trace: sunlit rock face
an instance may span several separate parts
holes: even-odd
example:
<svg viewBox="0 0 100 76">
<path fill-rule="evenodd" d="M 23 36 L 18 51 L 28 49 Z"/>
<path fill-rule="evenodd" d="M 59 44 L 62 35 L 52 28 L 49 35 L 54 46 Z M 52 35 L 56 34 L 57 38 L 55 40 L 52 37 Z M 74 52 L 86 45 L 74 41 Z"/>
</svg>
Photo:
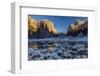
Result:
<svg viewBox="0 0 100 76">
<path fill-rule="evenodd" d="M 39 24 L 38 23 L 39 28 L 43 28 L 46 29 L 51 33 L 52 33 L 56 34 L 57 32 L 56 28 L 54 27 L 54 23 L 48 20 L 43 20 L 38 22 Z"/>
<path fill-rule="evenodd" d="M 30 15 L 28 18 L 28 33 L 29 31 L 28 35 L 29 33 L 29 38 L 44 38 L 51 37 L 57 34 L 57 31 L 55 27 L 53 22 L 50 21 L 45 19 L 46 20 L 38 21 L 34 20 Z"/>
<path fill-rule="evenodd" d="M 33 17 L 29 16 L 28 19 L 28 30 L 31 32 L 37 32 L 38 26 L 37 25 L 37 21 L 31 18 Z"/>
<path fill-rule="evenodd" d="M 88 22 L 85 20 L 76 20 L 76 22 L 75 23 L 70 25 L 68 29 L 67 34 L 69 36 L 87 36 L 88 32 Z"/>
<path fill-rule="evenodd" d="M 76 20 L 75 23 L 74 23 L 70 25 L 69 26 L 67 31 L 65 32 L 67 33 L 61 32 L 59 32 L 57 31 L 55 26 L 53 22 L 49 20 L 46 19 L 39 21 L 33 19 L 32 16 L 28 16 L 28 37 L 31 38 L 46 38 L 57 37 L 61 38 L 59 37 L 63 38 L 69 36 L 80 36 L 78 37 L 83 36 L 87 36 L 88 32 L 88 21 L 86 20 Z"/>
</svg>

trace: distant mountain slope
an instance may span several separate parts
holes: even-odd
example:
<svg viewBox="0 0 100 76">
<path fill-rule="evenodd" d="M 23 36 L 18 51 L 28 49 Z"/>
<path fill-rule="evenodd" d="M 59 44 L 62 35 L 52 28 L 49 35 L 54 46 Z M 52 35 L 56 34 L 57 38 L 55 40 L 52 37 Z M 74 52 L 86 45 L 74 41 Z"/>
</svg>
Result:
<svg viewBox="0 0 100 76">
<path fill-rule="evenodd" d="M 76 20 L 76 22 L 75 23 L 70 25 L 67 32 L 67 36 L 87 36 L 88 32 L 88 21 L 82 20 Z"/>
</svg>

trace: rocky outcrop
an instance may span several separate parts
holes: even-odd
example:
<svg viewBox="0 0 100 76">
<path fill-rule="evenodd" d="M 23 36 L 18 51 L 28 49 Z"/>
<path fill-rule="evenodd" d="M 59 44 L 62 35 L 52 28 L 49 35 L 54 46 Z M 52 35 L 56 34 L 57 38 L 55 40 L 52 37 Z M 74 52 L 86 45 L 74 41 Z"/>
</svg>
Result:
<svg viewBox="0 0 100 76">
<path fill-rule="evenodd" d="M 88 21 L 84 20 L 76 20 L 76 22 L 75 23 L 70 25 L 67 32 L 67 36 L 87 36 L 88 32 Z"/>
<path fill-rule="evenodd" d="M 37 25 L 37 21 L 31 18 L 33 17 L 29 16 L 28 19 L 28 30 L 31 32 L 37 32 L 38 26 Z"/>
<path fill-rule="evenodd" d="M 56 36 L 57 32 L 56 27 L 55 29 L 54 23 L 48 20 L 37 21 L 35 20 L 30 16 L 28 18 L 28 32 L 29 38 L 45 38 L 49 37 Z"/>
<path fill-rule="evenodd" d="M 54 23 L 50 21 L 45 19 L 45 20 L 40 21 L 38 22 L 38 26 L 41 30 L 41 28 L 49 30 L 48 31 L 48 32 L 56 34 L 57 32 L 56 28 L 54 27 Z"/>
</svg>

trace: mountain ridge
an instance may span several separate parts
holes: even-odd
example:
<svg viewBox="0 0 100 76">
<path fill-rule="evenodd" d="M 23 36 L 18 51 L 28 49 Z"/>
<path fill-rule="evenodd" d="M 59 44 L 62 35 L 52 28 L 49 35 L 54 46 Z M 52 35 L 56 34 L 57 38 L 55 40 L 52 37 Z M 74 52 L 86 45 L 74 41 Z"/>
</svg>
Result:
<svg viewBox="0 0 100 76">
<path fill-rule="evenodd" d="M 58 32 L 53 22 L 49 20 L 45 19 L 39 21 L 32 18 L 32 16 L 28 16 L 28 37 L 31 38 L 46 38 L 50 37 L 48 38 L 55 37 L 60 37 L 58 38 L 62 37 L 61 38 L 70 36 L 74 37 L 72 36 L 76 37 L 74 36 L 87 36 L 88 30 L 88 21 L 86 20 L 76 20 L 73 24 L 69 25 L 69 26 L 66 32 L 62 33 L 64 32 Z"/>
<path fill-rule="evenodd" d="M 67 35 L 75 36 L 79 36 L 77 35 L 81 34 L 81 36 L 86 36 L 88 32 L 88 21 L 86 20 L 82 21 L 84 20 L 76 20 L 76 22 L 75 23 L 70 25 L 67 32 Z"/>
</svg>

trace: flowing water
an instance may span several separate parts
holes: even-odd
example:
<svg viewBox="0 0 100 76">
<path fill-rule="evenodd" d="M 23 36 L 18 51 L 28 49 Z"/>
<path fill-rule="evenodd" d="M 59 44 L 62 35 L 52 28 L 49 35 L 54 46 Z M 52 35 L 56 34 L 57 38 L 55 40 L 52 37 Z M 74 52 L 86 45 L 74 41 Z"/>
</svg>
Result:
<svg viewBox="0 0 100 76">
<path fill-rule="evenodd" d="M 50 60 L 65 59 L 81 59 L 88 58 L 88 41 L 87 37 L 68 37 L 66 38 L 60 38 L 62 39 L 58 38 L 54 38 L 42 39 L 29 39 L 28 42 L 28 60 Z"/>
</svg>

